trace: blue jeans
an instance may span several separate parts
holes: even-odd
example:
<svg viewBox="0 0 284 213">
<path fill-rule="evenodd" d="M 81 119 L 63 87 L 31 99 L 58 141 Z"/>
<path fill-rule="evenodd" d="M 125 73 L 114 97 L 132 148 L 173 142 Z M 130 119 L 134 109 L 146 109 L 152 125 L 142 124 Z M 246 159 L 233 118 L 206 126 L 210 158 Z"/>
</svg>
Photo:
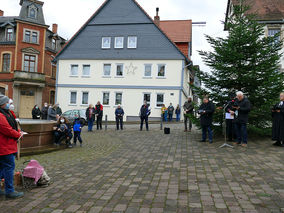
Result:
<svg viewBox="0 0 284 213">
<path fill-rule="evenodd" d="M 73 141 L 75 145 L 77 141 L 77 138 L 81 144 L 82 143 L 81 134 L 81 132 L 79 131 L 74 131 L 74 140 Z"/>
<path fill-rule="evenodd" d="M 14 176 L 15 162 L 15 158 L 14 154 L 9 154 L 11 155 L 6 155 L 0 156 L 0 178 L 4 178 L 5 180 L 5 193 L 8 194 L 14 192 Z"/>
<path fill-rule="evenodd" d="M 180 121 L 180 114 L 176 114 L 176 120 L 177 122 Z"/>
<path fill-rule="evenodd" d="M 207 135 L 207 130 L 208 132 L 208 137 L 210 142 L 214 141 L 213 140 L 213 134 L 211 126 L 202 126 L 202 140 L 205 141 L 206 141 Z"/>
<path fill-rule="evenodd" d="M 245 123 L 235 123 L 235 130 L 237 138 L 237 142 L 239 143 L 242 143 L 247 144 L 247 124 Z"/>
<path fill-rule="evenodd" d="M 88 131 L 92 131 L 93 126 L 94 122 L 94 120 L 93 119 L 89 119 L 88 122 Z"/>
<path fill-rule="evenodd" d="M 170 123 L 172 120 L 173 114 L 168 113 L 170 114 L 168 114 L 169 119 Z"/>
</svg>

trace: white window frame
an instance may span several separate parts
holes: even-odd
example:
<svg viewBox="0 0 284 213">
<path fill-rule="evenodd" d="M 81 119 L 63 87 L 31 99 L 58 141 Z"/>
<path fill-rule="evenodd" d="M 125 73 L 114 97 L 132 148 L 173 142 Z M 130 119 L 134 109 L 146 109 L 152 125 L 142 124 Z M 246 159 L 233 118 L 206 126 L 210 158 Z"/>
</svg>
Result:
<svg viewBox="0 0 284 213">
<path fill-rule="evenodd" d="M 77 64 L 71 64 L 70 67 L 70 77 L 78 77 L 79 75 L 79 65 Z M 72 72 L 72 66 L 77 66 L 78 70 L 77 71 L 77 75 L 73 75 Z"/>
<path fill-rule="evenodd" d="M 103 91 L 102 94 L 102 102 L 101 102 L 103 106 L 107 106 L 106 107 L 110 106 L 110 102 L 111 98 L 109 97 L 111 97 L 111 93 L 108 91 Z M 109 102 L 108 104 L 104 104 L 104 94 L 106 93 L 110 94 L 109 95 L 108 103 Z"/>
<path fill-rule="evenodd" d="M 158 64 L 157 67 L 157 73 L 156 78 L 158 78 L 162 79 L 166 78 L 166 64 Z M 164 76 L 159 76 L 159 70 L 160 66 L 164 66 L 165 67 L 164 72 Z"/>
<path fill-rule="evenodd" d="M 127 47 L 129 49 L 136 49 L 138 45 L 137 44 L 138 39 L 137 36 L 128 36 Z M 135 42 L 135 47 L 130 47 L 129 43 L 130 45 L 130 38 L 135 38 L 136 44 Z"/>
<path fill-rule="evenodd" d="M 29 6 L 28 11 L 28 18 L 35 19 L 37 19 L 38 11 L 38 7 L 37 9 L 34 5 L 30 5 L 32 6 Z M 35 11 L 35 17 L 31 17 L 30 14 L 32 9 L 36 10 Z"/>
<path fill-rule="evenodd" d="M 71 92 L 70 90 L 69 97 L 69 105 L 72 106 L 77 106 L 78 92 L 79 91 L 73 90 Z M 76 101 L 75 99 L 76 103 L 71 103 L 72 98 L 71 100 L 72 95 L 71 97 L 72 93 L 76 93 Z"/>
<path fill-rule="evenodd" d="M 110 63 L 104 63 L 103 66 L 103 77 L 106 78 L 111 78 L 111 73 L 112 69 L 111 71 L 112 67 L 112 64 Z M 106 65 L 110 65 L 110 74 L 109 75 L 105 75 L 105 67 Z"/>
<path fill-rule="evenodd" d="M 123 103 L 123 92 L 118 92 L 120 91 L 116 92 L 115 93 L 114 102 L 114 106 L 117 106 L 120 105 L 116 103 L 116 100 L 117 94 L 121 94 L 121 103 L 120 104 L 122 107 Z"/>
<path fill-rule="evenodd" d="M 36 30 L 32 30 L 30 29 L 24 28 L 23 35 L 23 42 L 28 43 L 35 44 L 39 44 L 40 32 Z M 32 42 L 32 37 L 33 33 L 37 33 L 37 41 L 36 43 Z M 26 36 L 25 37 L 26 31 L 29 31 L 30 33 L 29 41 L 27 41 L 25 40 Z"/>
<path fill-rule="evenodd" d="M 52 45 L 52 49 L 55 50 L 56 50 L 57 46 L 57 40 L 54 38 L 53 37 L 51 41 Z"/>
<path fill-rule="evenodd" d="M 37 73 L 38 71 L 37 67 L 38 69 L 38 55 L 37 54 L 23 53 L 22 54 L 22 70 L 25 71 L 24 69 L 25 55 L 28 55 L 36 57 L 35 58 L 35 72 L 33 73 Z M 30 72 L 29 70 L 28 72 Z"/>
<path fill-rule="evenodd" d="M 115 73 L 116 71 L 115 76 L 117 78 L 123 78 L 124 76 L 124 64 L 120 63 L 119 63 L 117 64 L 116 65 L 116 69 Z M 122 75 L 117 75 L 117 68 L 118 66 L 122 66 Z"/>
<path fill-rule="evenodd" d="M 165 93 L 156 93 L 156 101 L 155 108 L 162 108 L 162 106 L 157 106 L 158 104 L 158 95 L 163 95 L 163 103 L 161 104 L 165 104 Z"/>
<path fill-rule="evenodd" d="M 7 27 L 5 33 L 5 37 L 6 41 L 13 41 L 14 39 L 14 29 L 11 27 Z M 12 31 L 12 33 L 11 40 L 8 40 L 8 30 L 11 29 Z"/>
<path fill-rule="evenodd" d="M 149 106 L 151 106 L 152 94 L 151 92 L 144 92 L 142 98 L 142 104 L 144 104 L 144 96 L 146 95 L 150 95 L 150 99 Z"/>
<path fill-rule="evenodd" d="M 123 49 L 124 47 L 124 37 L 122 36 L 118 36 L 120 37 L 115 37 L 114 48 L 117 49 Z M 117 46 L 117 40 L 120 39 L 122 38 L 122 46 Z"/>
<path fill-rule="evenodd" d="M 271 37 L 275 36 L 276 33 L 272 34 L 274 35 L 269 35 L 269 32 L 272 31 L 279 31 L 280 35 L 279 33 L 279 40 L 277 40 L 277 42 L 281 41 L 281 36 L 282 32 L 280 26 L 279 28 L 271 27 L 270 29 L 269 27 L 267 32 L 269 37 Z M 276 43 L 276 40 L 275 41 Z"/>
<path fill-rule="evenodd" d="M 89 64 L 83 64 L 82 67 L 82 77 L 87 78 L 89 78 L 91 75 L 91 65 Z M 90 70 L 89 68 L 89 74 L 88 75 L 84 75 L 84 66 L 89 66 Z"/>
<path fill-rule="evenodd" d="M 144 64 L 144 71 L 143 78 L 152 78 L 153 72 L 153 65 L 151 64 Z M 149 66 L 151 67 L 151 75 L 149 76 L 144 75 L 146 74 L 146 67 Z"/>
<path fill-rule="evenodd" d="M 102 43 L 101 48 L 104 49 L 110 49 L 111 47 L 111 39 L 112 41 L 111 37 L 102 37 Z M 110 41 L 108 46 L 104 46 L 104 39 L 109 39 Z"/>
<path fill-rule="evenodd" d="M 89 93 L 90 95 L 89 91 L 82 91 L 81 94 L 81 105 L 84 106 L 88 106 L 89 104 Z M 83 103 L 83 94 L 86 93 L 88 94 L 88 100 L 86 104 Z"/>
</svg>

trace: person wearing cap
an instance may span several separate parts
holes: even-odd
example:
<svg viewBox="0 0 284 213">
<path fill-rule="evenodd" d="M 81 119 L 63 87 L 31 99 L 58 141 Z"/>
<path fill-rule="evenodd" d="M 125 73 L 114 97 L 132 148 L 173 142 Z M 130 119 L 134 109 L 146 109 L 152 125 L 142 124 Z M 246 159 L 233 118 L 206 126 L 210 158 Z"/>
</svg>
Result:
<svg viewBox="0 0 284 213">
<path fill-rule="evenodd" d="M 16 192 L 14 189 L 14 181 L 15 159 L 15 155 L 17 152 L 17 142 L 19 138 L 23 136 L 23 133 L 18 129 L 16 121 L 14 117 L 9 110 L 10 105 L 8 96 L 0 95 L 0 179 L 5 178 L 5 192 L 0 189 L 0 196 L 6 196 L 6 198 L 14 199 L 16 198 L 23 197 L 24 193 L 22 192 Z"/>
<path fill-rule="evenodd" d="M 123 121 L 124 111 L 121 107 L 121 105 L 118 105 L 116 111 L 115 109 L 116 122 L 117 130 L 119 130 L 119 126 L 122 131 L 123 129 Z"/>
</svg>

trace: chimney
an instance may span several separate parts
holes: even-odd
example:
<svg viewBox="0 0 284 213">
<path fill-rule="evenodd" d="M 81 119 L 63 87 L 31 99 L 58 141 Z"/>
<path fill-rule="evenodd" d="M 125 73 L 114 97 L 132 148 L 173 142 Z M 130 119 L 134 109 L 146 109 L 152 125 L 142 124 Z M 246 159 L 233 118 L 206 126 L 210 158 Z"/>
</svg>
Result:
<svg viewBox="0 0 284 213">
<path fill-rule="evenodd" d="M 159 13 L 159 9 L 157 6 L 156 11 L 156 16 L 154 18 L 154 22 L 158 27 L 160 24 L 160 18 Z"/>
<path fill-rule="evenodd" d="M 0 17 L 4 16 L 4 11 L 0 10 Z"/>
<path fill-rule="evenodd" d="M 52 32 L 55 34 L 57 34 L 58 26 L 57 24 L 53 24 L 52 27 Z"/>
</svg>

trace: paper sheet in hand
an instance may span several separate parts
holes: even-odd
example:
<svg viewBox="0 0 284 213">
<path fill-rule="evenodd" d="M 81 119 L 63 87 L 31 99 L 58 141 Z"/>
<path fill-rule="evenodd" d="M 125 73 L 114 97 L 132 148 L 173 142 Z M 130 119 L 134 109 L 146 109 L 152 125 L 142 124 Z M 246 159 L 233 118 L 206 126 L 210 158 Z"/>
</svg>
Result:
<svg viewBox="0 0 284 213">
<path fill-rule="evenodd" d="M 234 118 L 234 116 L 229 113 L 226 113 L 226 119 L 233 120 Z"/>
</svg>

